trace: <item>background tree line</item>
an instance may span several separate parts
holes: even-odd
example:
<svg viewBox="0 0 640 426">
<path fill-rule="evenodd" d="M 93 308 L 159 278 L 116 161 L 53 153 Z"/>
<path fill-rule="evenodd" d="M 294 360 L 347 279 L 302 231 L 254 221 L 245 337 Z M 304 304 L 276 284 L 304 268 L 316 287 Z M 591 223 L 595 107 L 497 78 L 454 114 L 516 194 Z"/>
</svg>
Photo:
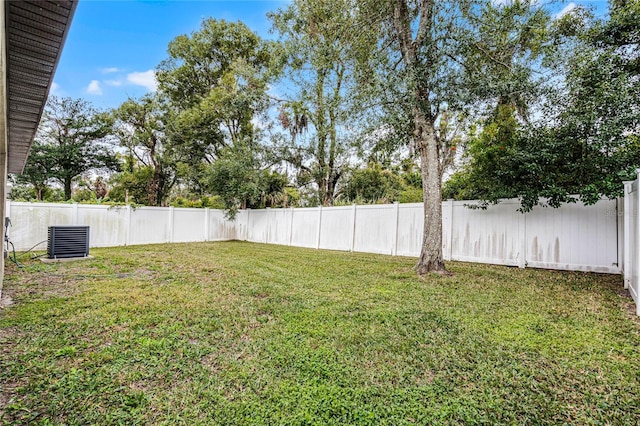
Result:
<svg viewBox="0 0 640 426">
<path fill-rule="evenodd" d="M 622 195 L 622 181 L 632 178 L 640 163 L 639 115 L 640 1 L 612 1 L 607 17 L 598 18 L 581 6 L 562 16 L 555 16 L 540 2 L 516 0 L 510 2 L 410 0 L 296 0 L 269 15 L 275 40 L 263 40 L 242 23 L 206 18 L 198 30 L 175 38 L 168 46 L 168 57 L 157 66 L 158 91 L 139 99 L 130 99 L 113 111 L 97 111 L 85 100 L 50 98 L 24 173 L 14 178 L 13 199 L 129 202 L 148 205 L 210 206 L 226 209 L 232 217 L 239 208 L 332 205 L 346 203 L 423 202 L 425 206 L 425 237 L 418 271 L 444 270 L 440 248 L 441 198 L 478 199 L 486 204 L 518 196 L 525 211 L 542 202 L 555 206 L 578 199 L 591 204 L 601 196 L 614 197 Z"/>
</svg>

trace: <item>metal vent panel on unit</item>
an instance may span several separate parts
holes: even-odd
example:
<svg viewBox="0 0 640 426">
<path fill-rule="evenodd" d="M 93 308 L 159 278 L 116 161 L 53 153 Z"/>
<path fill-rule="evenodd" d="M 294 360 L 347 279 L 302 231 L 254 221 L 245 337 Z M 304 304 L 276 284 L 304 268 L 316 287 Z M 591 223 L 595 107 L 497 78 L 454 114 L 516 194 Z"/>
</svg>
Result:
<svg viewBox="0 0 640 426">
<path fill-rule="evenodd" d="M 50 226 L 48 229 L 48 238 L 47 255 L 49 259 L 62 258 L 85 257 L 89 255 L 89 226 Z"/>
</svg>

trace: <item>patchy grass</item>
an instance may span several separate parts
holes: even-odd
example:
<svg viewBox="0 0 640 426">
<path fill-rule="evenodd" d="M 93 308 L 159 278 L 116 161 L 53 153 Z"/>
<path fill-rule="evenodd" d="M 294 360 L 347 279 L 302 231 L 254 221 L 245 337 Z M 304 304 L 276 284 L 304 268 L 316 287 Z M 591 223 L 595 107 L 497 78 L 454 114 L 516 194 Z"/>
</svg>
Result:
<svg viewBox="0 0 640 426">
<path fill-rule="evenodd" d="M 24 270 L 9 266 L 4 290 L 15 302 L 0 313 L 0 410 L 5 423 L 38 424 L 390 424 L 637 424 L 640 419 L 640 324 L 627 310 L 630 299 L 620 291 L 621 279 L 617 276 L 519 269 L 463 263 L 448 263 L 455 275 L 418 278 L 412 270 L 414 259 L 320 251 L 237 242 L 141 246 L 92 250 L 94 259 L 76 263 L 48 264 L 28 260 Z"/>
</svg>

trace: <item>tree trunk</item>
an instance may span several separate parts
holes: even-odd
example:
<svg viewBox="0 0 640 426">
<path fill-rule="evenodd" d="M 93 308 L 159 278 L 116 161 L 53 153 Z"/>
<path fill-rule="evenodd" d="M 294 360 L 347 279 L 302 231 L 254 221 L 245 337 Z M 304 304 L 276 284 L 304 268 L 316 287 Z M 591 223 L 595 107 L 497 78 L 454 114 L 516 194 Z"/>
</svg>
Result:
<svg viewBox="0 0 640 426">
<path fill-rule="evenodd" d="M 428 68 L 427 64 L 434 59 L 428 55 L 426 59 L 419 56 L 419 48 L 424 45 L 432 47 L 431 52 L 436 48 L 436 42 L 432 37 L 432 30 L 435 24 L 434 17 L 435 0 L 422 0 L 419 4 L 419 20 L 415 38 L 413 39 L 414 30 L 411 24 L 412 20 L 407 0 L 396 0 L 393 4 L 393 22 L 398 46 L 410 80 L 414 84 L 413 91 L 414 95 L 412 113 L 414 121 L 414 136 L 421 160 L 421 173 L 423 188 L 424 222 L 422 247 L 416 270 L 421 275 L 431 272 L 446 273 L 442 252 L 442 222 L 441 187 L 439 149 L 434 126 L 435 118 L 430 111 L 432 110 L 429 85 L 424 83 L 424 71 Z"/>
<path fill-rule="evenodd" d="M 148 199 L 149 205 L 156 206 L 160 206 L 161 202 L 162 201 L 158 195 L 160 186 L 160 175 L 161 171 L 159 165 L 154 163 L 154 172 L 148 190 Z"/>
<path fill-rule="evenodd" d="M 70 178 L 65 178 L 64 181 L 64 190 L 65 200 L 67 201 L 71 199 L 71 190 L 72 182 Z"/>
<path fill-rule="evenodd" d="M 414 111 L 417 143 L 421 160 L 421 173 L 423 188 L 424 222 L 423 235 L 423 241 L 420 256 L 416 268 L 418 274 L 423 275 L 430 272 L 446 273 L 442 252 L 442 221 L 441 182 L 439 170 L 439 152 L 433 123 L 425 117 L 421 111 Z"/>
</svg>

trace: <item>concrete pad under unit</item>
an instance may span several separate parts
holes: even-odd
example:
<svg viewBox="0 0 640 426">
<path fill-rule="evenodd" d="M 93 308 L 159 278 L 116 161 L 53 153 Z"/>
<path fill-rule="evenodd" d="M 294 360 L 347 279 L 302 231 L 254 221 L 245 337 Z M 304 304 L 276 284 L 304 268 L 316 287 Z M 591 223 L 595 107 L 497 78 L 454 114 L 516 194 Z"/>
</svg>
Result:
<svg viewBox="0 0 640 426">
<path fill-rule="evenodd" d="M 78 261 L 83 260 L 92 259 L 95 257 L 90 255 L 88 256 L 79 257 L 63 258 L 52 258 L 54 259 L 41 257 L 40 260 L 44 263 L 60 263 Z"/>
</svg>

